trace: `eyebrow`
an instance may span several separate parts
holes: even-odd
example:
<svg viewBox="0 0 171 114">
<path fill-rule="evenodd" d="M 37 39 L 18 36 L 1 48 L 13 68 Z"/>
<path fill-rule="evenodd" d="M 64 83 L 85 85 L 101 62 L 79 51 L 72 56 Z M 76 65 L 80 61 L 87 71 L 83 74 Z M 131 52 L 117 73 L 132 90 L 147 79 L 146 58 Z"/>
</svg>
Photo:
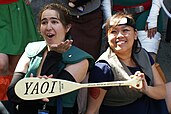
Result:
<svg viewBox="0 0 171 114">
<path fill-rule="evenodd" d="M 49 19 L 53 19 L 60 20 L 60 19 L 56 17 L 52 17 Z M 43 18 L 41 21 L 47 20 L 47 18 Z"/>
</svg>

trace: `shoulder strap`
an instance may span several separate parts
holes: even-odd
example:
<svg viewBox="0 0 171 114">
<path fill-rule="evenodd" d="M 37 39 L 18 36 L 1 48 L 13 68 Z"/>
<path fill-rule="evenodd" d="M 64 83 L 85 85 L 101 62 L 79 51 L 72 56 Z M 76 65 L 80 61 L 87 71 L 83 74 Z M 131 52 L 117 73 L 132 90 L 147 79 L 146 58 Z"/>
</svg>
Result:
<svg viewBox="0 0 171 114">
<path fill-rule="evenodd" d="M 38 42 L 34 42 L 30 43 L 26 46 L 25 51 L 27 55 L 29 58 L 33 57 L 37 55 L 44 49 L 46 45 L 45 41 L 40 41 Z"/>
<path fill-rule="evenodd" d="M 106 51 L 107 52 L 105 52 L 101 55 L 97 61 L 103 60 L 107 61 L 107 63 L 111 66 L 112 70 L 113 74 L 114 72 L 115 77 L 117 74 L 117 78 L 116 76 L 115 79 L 116 80 L 125 80 L 130 79 L 130 76 L 128 75 L 131 75 L 130 71 L 125 68 L 127 67 L 123 66 L 123 62 L 122 64 L 121 62 L 115 54 L 116 53 L 112 53 L 112 51 L 109 47 Z"/>
<path fill-rule="evenodd" d="M 74 46 L 72 46 L 68 51 L 63 54 L 63 62 L 66 63 L 72 64 L 82 61 L 84 59 L 88 59 L 89 63 L 89 68 L 93 68 L 92 67 L 94 64 L 94 59 L 91 55 L 84 51 Z"/>
<path fill-rule="evenodd" d="M 150 59 L 148 53 L 142 48 L 140 52 L 136 54 L 134 54 L 134 56 L 137 62 L 140 66 L 144 73 L 149 77 L 151 81 L 150 80 L 150 84 L 153 84 L 153 73 L 152 72 Z"/>
</svg>

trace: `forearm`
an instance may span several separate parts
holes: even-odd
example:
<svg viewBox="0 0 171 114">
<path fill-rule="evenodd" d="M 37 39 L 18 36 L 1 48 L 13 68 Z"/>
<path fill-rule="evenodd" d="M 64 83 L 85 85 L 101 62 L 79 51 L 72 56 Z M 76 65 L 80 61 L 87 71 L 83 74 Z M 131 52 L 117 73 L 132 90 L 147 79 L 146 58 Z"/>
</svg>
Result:
<svg viewBox="0 0 171 114">
<path fill-rule="evenodd" d="M 104 23 L 110 16 L 111 18 L 112 13 L 111 12 L 111 0 L 102 0 L 102 4 L 101 8 L 103 12 L 104 17 L 103 15 L 104 19 Z"/>
<path fill-rule="evenodd" d="M 157 85 L 153 87 L 154 86 L 150 86 L 146 87 L 149 88 L 145 91 L 144 92 L 146 95 L 152 98 L 157 100 L 162 99 L 164 99 L 166 95 L 166 88 L 164 84 L 162 85 Z"/>
<path fill-rule="evenodd" d="M 101 103 L 97 103 L 96 99 L 89 95 L 88 98 L 88 106 L 85 114 L 98 114 L 100 106 Z"/>
<path fill-rule="evenodd" d="M 89 88 L 88 99 L 88 106 L 86 112 L 86 114 L 98 114 L 99 110 L 100 107 L 105 95 L 107 91 L 107 90 L 100 88 Z"/>
<path fill-rule="evenodd" d="M 25 74 L 21 72 L 15 72 L 13 76 L 13 78 L 8 88 L 7 95 L 9 100 L 16 103 L 21 103 L 22 101 L 23 100 L 19 98 L 15 93 L 14 88 L 17 82 L 23 78 Z"/>
<path fill-rule="evenodd" d="M 146 94 L 150 97 L 156 99 L 164 99 L 166 95 L 166 89 L 165 84 L 162 79 L 159 73 L 158 74 L 158 70 L 156 68 L 155 64 L 152 65 L 153 77 L 153 83 L 154 81 L 153 86 L 149 86 L 145 87 L 148 89 L 145 89 L 145 94 Z"/>
<path fill-rule="evenodd" d="M 157 0 L 153 0 L 152 3 L 152 7 L 151 7 L 149 15 L 147 20 L 148 24 L 148 29 L 150 29 L 156 27 L 157 27 L 157 21 L 161 6 L 160 2 Z"/>
</svg>

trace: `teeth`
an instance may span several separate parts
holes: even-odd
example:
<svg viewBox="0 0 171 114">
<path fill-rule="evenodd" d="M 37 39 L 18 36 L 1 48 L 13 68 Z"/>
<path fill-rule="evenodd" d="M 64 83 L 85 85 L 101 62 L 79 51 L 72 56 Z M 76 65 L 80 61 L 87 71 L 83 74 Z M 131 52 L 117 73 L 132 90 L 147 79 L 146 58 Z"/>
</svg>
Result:
<svg viewBox="0 0 171 114">
<path fill-rule="evenodd" d="M 126 42 L 124 41 L 118 41 L 115 43 L 120 44 L 122 44 Z"/>
<path fill-rule="evenodd" d="M 50 34 L 47 34 L 47 36 L 51 36 L 53 34 L 48 33 Z"/>
</svg>

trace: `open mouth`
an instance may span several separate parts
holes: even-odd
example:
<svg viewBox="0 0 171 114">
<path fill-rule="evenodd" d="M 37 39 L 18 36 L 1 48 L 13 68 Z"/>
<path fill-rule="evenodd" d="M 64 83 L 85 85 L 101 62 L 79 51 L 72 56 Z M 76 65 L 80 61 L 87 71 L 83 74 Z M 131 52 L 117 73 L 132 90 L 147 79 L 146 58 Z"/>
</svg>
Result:
<svg viewBox="0 0 171 114">
<path fill-rule="evenodd" d="M 48 33 L 50 34 L 47 34 L 48 39 L 49 38 L 51 38 L 56 35 L 52 34 Z"/>
<path fill-rule="evenodd" d="M 126 41 L 120 40 L 121 41 L 116 41 L 116 44 L 122 44 L 126 43 Z"/>
</svg>

